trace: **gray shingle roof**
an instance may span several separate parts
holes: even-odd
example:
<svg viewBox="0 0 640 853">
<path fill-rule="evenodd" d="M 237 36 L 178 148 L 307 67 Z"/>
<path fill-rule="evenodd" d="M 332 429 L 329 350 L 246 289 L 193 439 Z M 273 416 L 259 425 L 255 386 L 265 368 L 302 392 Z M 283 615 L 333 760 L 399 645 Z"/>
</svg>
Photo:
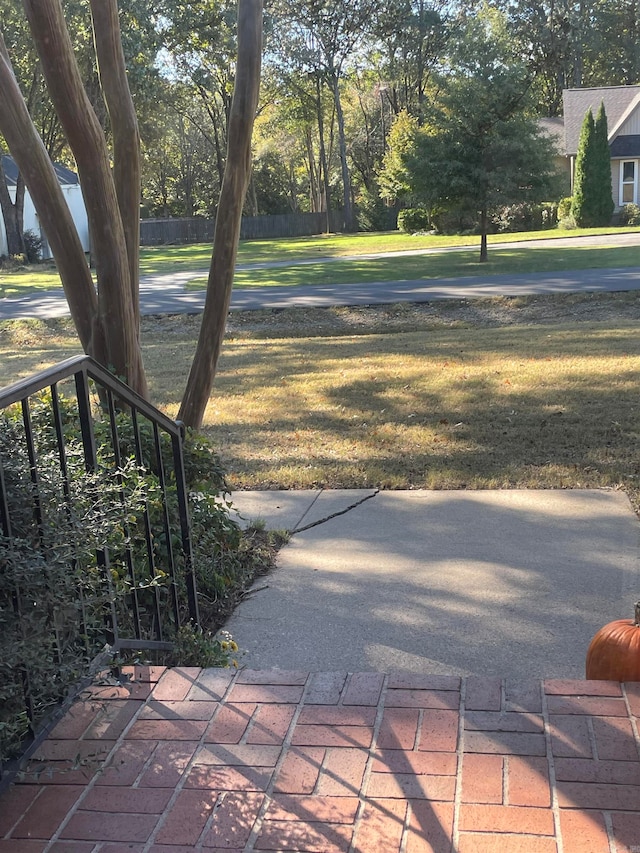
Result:
<svg viewBox="0 0 640 853">
<path fill-rule="evenodd" d="M 636 158 L 640 156 L 640 135 L 627 135 L 623 136 L 618 136 L 610 145 L 611 158 Z"/>
<path fill-rule="evenodd" d="M 564 119 L 557 117 L 546 117 L 538 119 L 538 126 L 555 144 L 559 153 L 564 153 L 564 145 L 565 141 L 564 128 Z"/>
<path fill-rule="evenodd" d="M 10 155 L 1 155 L 3 169 L 5 173 L 7 186 L 15 186 L 17 182 L 18 170 L 16 163 Z M 54 163 L 54 168 L 61 186 L 70 185 L 77 185 L 79 181 L 77 174 L 63 165 L 58 163 Z"/>
<path fill-rule="evenodd" d="M 616 87 L 585 88 L 581 89 L 571 89 L 563 91 L 565 137 L 566 153 L 574 156 L 577 152 L 581 127 L 587 111 L 590 107 L 595 118 L 601 102 L 604 102 L 609 132 L 613 129 L 625 112 L 640 93 L 640 86 L 620 86 Z"/>
</svg>

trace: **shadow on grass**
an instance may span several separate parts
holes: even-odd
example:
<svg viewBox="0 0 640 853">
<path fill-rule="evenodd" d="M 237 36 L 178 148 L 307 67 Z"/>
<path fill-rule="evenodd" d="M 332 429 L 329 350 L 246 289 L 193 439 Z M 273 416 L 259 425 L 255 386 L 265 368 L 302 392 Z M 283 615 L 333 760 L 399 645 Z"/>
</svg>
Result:
<svg viewBox="0 0 640 853">
<path fill-rule="evenodd" d="M 504 329 L 293 340 L 233 342 L 226 347 L 205 427 L 220 449 L 235 487 L 378 486 L 389 487 L 598 486 L 622 483 L 632 489 L 640 471 L 637 449 L 637 390 L 640 379 L 640 345 L 634 325 L 606 329 L 595 325 L 577 328 Z M 177 405 L 179 389 L 166 400 Z M 172 356 L 179 360 L 181 350 L 178 346 Z"/>
</svg>

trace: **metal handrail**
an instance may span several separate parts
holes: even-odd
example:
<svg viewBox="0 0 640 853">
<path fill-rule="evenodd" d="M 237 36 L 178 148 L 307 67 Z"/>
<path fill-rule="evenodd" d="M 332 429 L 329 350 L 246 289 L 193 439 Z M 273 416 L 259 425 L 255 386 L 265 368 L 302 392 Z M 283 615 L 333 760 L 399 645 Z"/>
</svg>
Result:
<svg viewBox="0 0 640 853">
<path fill-rule="evenodd" d="M 25 477 L 29 479 L 28 494 L 33 503 L 34 535 L 41 540 L 44 562 L 47 558 L 40 511 L 40 458 L 32 422 L 33 397 L 50 389 L 51 441 L 55 449 L 56 468 L 61 482 L 60 510 L 70 512 L 69 472 L 66 465 L 69 441 L 65 438 L 58 384 L 68 380 L 75 382 L 75 399 L 85 471 L 93 472 L 100 467 L 94 429 L 96 396 L 106 432 L 109 437 L 115 477 L 120 478 L 122 442 L 134 456 L 137 465 L 141 467 L 145 453 L 151 458 L 159 495 L 154 512 L 159 525 L 154 529 L 148 505 L 142 512 L 135 554 L 129 537 L 125 535 L 120 562 L 128 574 L 126 599 L 129 610 L 120 610 L 133 630 L 123 629 L 113 599 L 108 616 L 109 645 L 116 654 L 124 650 L 167 650 L 174 647 L 163 625 L 179 628 L 184 615 L 195 626 L 199 623 L 197 592 L 194 572 L 183 449 L 184 429 L 87 355 L 73 357 L 0 389 L 0 410 L 19 403 L 22 423 L 19 433 L 24 441 Z M 7 491 L 5 470 L 13 455 L 11 447 L 0 458 L 0 532 L 9 548 L 15 548 L 12 502 L 21 488 L 12 494 Z M 161 597 L 157 587 L 139 586 L 138 568 L 145 562 L 148 577 L 155 577 L 156 553 L 158 547 L 169 577 Z M 29 671 L 20 673 L 24 699 L 24 708 L 35 732 L 34 710 Z M 96 555 L 96 564 L 107 586 L 111 583 L 110 555 L 104 547 Z M 19 618 L 20 590 L 15 590 L 14 603 Z M 179 541 L 182 559 L 179 564 L 173 555 Z M 178 589 L 186 591 L 186 602 L 179 601 Z M 141 419 L 151 426 L 143 437 Z M 172 465 L 171 477 L 165 470 L 166 465 Z M 126 530 L 128 519 L 123 517 L 122 528 Z M 145 605 L 140 609 L 139 596 Z"/>
</svg>

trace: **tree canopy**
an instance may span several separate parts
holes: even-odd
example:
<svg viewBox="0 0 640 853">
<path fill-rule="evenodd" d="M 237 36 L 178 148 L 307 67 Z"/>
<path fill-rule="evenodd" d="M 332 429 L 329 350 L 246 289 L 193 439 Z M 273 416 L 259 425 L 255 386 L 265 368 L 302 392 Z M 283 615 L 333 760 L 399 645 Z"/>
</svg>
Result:
<svg viewBox="0 0 640 853">
<path fill-rule="evenodd" d="M 553 189 L 554 172 L 552 144 L 541 133 L 533 115 L 529 112 L 527 99 L 530 81 L 527 69 L 513 54 L 513 46 L 508 37 L 505 18 L 500 12 L 485 7 L 480 14 L 467 20 L 461 32 L 452 58 L 455 62 L 432 105 L 427 121 L 421 127 L 400 115 L 390 136 L 398 149 L 391 148 L 385 160 L 385 169 L 381 181 L 387 195 L 399 191 L 409 192 L 430 210 L 435 225 L 442 214 L 456 212 L 462 217 L 468 212 L 479 222 L 481 237 L 480 260 L 487 259 L 487 237 L 490 215 L 500 208 L 515 202 L 542 201 Z"/>
</svg>

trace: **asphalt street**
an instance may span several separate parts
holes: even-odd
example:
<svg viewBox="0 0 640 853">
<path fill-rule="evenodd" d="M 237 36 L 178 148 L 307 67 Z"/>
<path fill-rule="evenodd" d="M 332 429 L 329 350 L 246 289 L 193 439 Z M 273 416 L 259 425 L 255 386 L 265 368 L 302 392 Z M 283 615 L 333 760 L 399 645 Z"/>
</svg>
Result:
<svg viewBox="0 0 640 853">
<path fill-rule="evenodd" d="M 441 299 L 470 299 L 482 297 L 569 293 L 579 291 L 602 292 L 628 291 L 640 289 L 640 266 L 614 269 L 591 269 L 549 273 L 535 273 L 453 278 L 338 284 L 234 288 L 230 310 L 280 309 L 290 307 L 321 307 L 431 301 Z M 184 291 L 185 282 L 207 274 L 206 269 L 142 277 L 140 284 L 140 305 L 142 314 L 200 313 L 204 307 L 205 291 Z M 68 316 L 69 311 L 63 290 L 32 292 L 21 297 L 0 299 L 0 319 L 38 318 L 42 319 Z M 640 265 L 640 233 L 592 237 L 553 239 L 554 246 L 579 245 L 637 246 Z M 303 265 L 310 263 L 330 263 L 347 260 L 343 257 L 247 265 L 242 269 Z M 425 255 L 444 251 L 440 249 L 385 254 L 384 256 Z M 532 245 L 531 241 L 505 244 L 514 248 Z M 468 246 L 449 251 L 468 250 Z M 539 246 L 547 240 L 533 243 Z"/>
</svg>

